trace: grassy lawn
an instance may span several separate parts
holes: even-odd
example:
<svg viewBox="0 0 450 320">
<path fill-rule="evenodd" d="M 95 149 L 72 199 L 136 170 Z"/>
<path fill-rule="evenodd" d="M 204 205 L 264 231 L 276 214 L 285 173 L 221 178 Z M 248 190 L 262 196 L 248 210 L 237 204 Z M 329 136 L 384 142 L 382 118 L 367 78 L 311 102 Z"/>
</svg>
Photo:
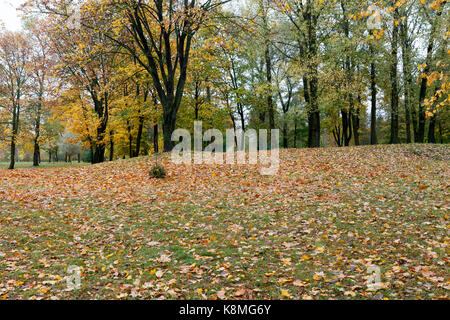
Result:
<svg viewBox="0 0 450 320">
<path fill-rule="evenodd" d="M 91 166 L 18 170 L 0 170 L 0 299 L 92 299 L 96 298 L 155 299 L 433 299 L 448 298 L 450 286 L 448 249 L 449 179 L 450 148 L 446 146 L 408 145 L 281 151 L 281 166 L 278 176 L 261 176 L 255 166 L 177 166 L 163 159 L 169 176 L 163 180 L 150 179 L 148 173 L 155 161 L 150 157 Z M 67 268 L 74 265 L 82 269 L 80 290 L 67 291 Z M 368 266 L 380 266 L 382 283 L 377 290 L 367 288 Z"/>
<path fill-rule="evenodd" d="M 50 162 L 52 163 L 46 162 L 41 162 L 40 166 L 38 167 L 43 168 L 63 167 L 82 166 L 87 165 L 89 164 L 85 163 L 81 162 L 82 163 L 74 162 L 69 163 L 63 162 Z M 33 162 L 16 162 L 15 167 L 17 169 L 30 168 L 34 168 L 33 166 Z M 7 162 L 0 162 L 0 169 L 7 169 L 11 163 Z"/>
</svg>

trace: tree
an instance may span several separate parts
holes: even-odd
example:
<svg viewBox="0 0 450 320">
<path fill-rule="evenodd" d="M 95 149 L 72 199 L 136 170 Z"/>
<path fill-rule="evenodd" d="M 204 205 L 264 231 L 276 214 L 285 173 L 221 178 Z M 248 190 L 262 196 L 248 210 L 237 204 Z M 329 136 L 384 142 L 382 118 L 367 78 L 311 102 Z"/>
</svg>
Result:
<svg viewBox="0 0 450 320">
<path fill-rule="evenodd" d="M 51 92 L 52 88 L 51 87 L 52 83 L 51 74 L 54 64 L 50 51 L 48 34 L 42 31 L 43 26 L 40 25 L 41 21 L 34 21 L 28 23 L 27 37 L 30 39 L 31 48 L 28 68 L 30 72 L 30 88 L 32 117 L 34 126 L 33 157 L 33 166 L 39 166 L 40 160 L 40 145 L 41 125 L 43 112 L 46 105 L 46 100 Z"/>
<path fill-rule="evenodd" d="M 83 101 L 79 107 L 73 110 L 79 112 L 85 120 L 89 120 L 93 133 L 87 136 L 93 155 L 91 159 L 92 163 L 102 163 L 105 159 L 107 129 L 110 113 L 110 106 L 114 97 L 114 89 L 116 74 L 115 68 L 117 53 L 111 48 L 111 44 L 99 30 L 104 20 L 97 20 L 97 16 L 85 7 L 82 16 L 84 22 L 98 27 L 94 29 L 72 29 L 67 26 L 65 18 L 58 15 L 50 15 L 46 21 L 51 38 L 50 47 L 59 60 L 56 69 L 58 77 L 64 81 L 61 85 L 61 89 L 72 95 L 69 100 L 77 99 Z M 87 96 L 90 101 L 86 100 Z"/>
<path fill-rule="evenodd" d="M 295 33 L 298 46 L 299 53 L 297 61 L 302 64 L 303 90 L 308 112 L 308 124 L 309 128 L 308 137 L 308 147 L 320 147 L 321 127 L 319 104 L 319 50 L 320 42 L 322 38 L 318 36 L 320 32 L 319 27 L 320 19 L 328 5 L 333 2 L 308 0 L 304 1 L 285 0 L 278 2 L 282 13 L 286 15 L 290 22 L 292 29 Z"/>
<path fill-rule="evenodd" d="M 21 33 L 7 32 L 0 33 L 0 79 L 2 90 L 5 94 L 3 105 L 8 109 L 11 115 L 10 158 L 10 162 L 9 169 L 14 169 L 15 165 L 16 149 L 16 144 L 19 131 L 20 117 L 21 108 L 24 102 L 23 100 L 26 93 L 26 88 L 28 84 L 29 74 L 27 67 L 30 54 L 30 49 L 29 44 Z"/>
<path fill-rule="evenodd" d="M 220 1 L 208 0 L 200 2 L 193 0 L 178 1 L 172 0 L 154 0 L 149 2 L 140 0 L 126 0 L 122 1 L 111 1 L 106 5 L 113 10 L 117 10 L 119 14 L 116 21 L 109 23 L 114 29 L 104 30 L 104 34 L 110 39 L 125 49 L 148 73 L 152 79 L 153 84 L 163 109 L 164 152 L 172 151 L 174 144 L 171 138 L 176 124 L 177 115 L 181 102 L 185 86 L 192 42 L 195 35 L 207 18 L 207 13 L 227 1 Z M 124 21 L 126 21 L 121 30 L 117 30 Z"/>
<path fill-rule="evenodd" d="M 422 143 L 424 142 L 425 132 L 426 112 L 425 99 L 427 94 L 428 80 L 428 75 L 430 72 L 433 59 L 433 52 L 437 35 L 438 26 L 440 22 L 440 17 L 441 17 L 443 8 L 445 3 L 443 3 L 442 6 L 437 9 L 435 14 L 434 12 L 425 6 L 423 6 L 423 12 L 431 26 L 428 41 L 426 57 L 425 62 L 422 66 L 423 70 L 420 76 L 421 80 L 420 81 L 419 102 L 418 123 L 417 142 Z"/>
</svg>

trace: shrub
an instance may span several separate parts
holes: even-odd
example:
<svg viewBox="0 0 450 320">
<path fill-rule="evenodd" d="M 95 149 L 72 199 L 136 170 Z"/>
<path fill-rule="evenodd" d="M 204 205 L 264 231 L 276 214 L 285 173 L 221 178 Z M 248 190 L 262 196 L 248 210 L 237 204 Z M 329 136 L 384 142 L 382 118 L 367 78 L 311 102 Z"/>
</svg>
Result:
<svg viewBox="0 0 450 320">
<path fill-rule="evenodd" d="M 164 167 L 160 165 L 157 165 L 152 168 L 150 172 L 150 176 L 153 178 L 159 178 L 159 179 L 167 177 L 166 176 L 166 172 Z"/>
</svg>

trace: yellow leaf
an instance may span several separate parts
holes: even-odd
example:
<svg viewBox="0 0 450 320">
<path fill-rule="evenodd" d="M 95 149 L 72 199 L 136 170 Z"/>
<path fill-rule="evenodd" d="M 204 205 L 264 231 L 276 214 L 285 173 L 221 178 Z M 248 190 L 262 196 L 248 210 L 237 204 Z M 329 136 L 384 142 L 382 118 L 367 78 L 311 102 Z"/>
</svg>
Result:
<svg viewBox="0 0 450 320">
<path fill-rule="evenodd" d="M 281 294 L 282 296 L 287 298 L 291 298 L 291 296 L 287 290 L 282 290 Z"/>
</svg>

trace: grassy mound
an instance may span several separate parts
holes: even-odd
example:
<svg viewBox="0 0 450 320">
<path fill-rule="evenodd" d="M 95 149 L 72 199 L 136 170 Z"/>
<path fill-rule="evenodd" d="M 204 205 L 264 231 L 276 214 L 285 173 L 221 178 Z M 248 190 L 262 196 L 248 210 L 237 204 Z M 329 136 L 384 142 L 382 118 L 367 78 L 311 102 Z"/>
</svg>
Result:
<svg viewBox="0 0 450 320">
<path fill-rule="evenodd" d="M 315 299 L 328 298 L 349 299 L 448 298 L 448 248 L 449 150 L 448 146 L 385 146 L 281 151 L 280 173 L 275 176 L 261 176 L 255 166 L 206 165 L 196 166 L 175 166 L 164 156 L 162 162 L 167 171 L 167 179 L 148 179 L 148 169 L 154 163 L 151 157 L 91 166 L 37 169 L 0 170 L 0 298 L 49 298 L 222 299 L 232 298 L 247 299 Z M 81 289 L 67 292 L 67 269 L 73 265 L 81 267 Z M 367 288 L 368 267 L 380 266 L 382 282 L 377 290 Z"/>
</svg>

